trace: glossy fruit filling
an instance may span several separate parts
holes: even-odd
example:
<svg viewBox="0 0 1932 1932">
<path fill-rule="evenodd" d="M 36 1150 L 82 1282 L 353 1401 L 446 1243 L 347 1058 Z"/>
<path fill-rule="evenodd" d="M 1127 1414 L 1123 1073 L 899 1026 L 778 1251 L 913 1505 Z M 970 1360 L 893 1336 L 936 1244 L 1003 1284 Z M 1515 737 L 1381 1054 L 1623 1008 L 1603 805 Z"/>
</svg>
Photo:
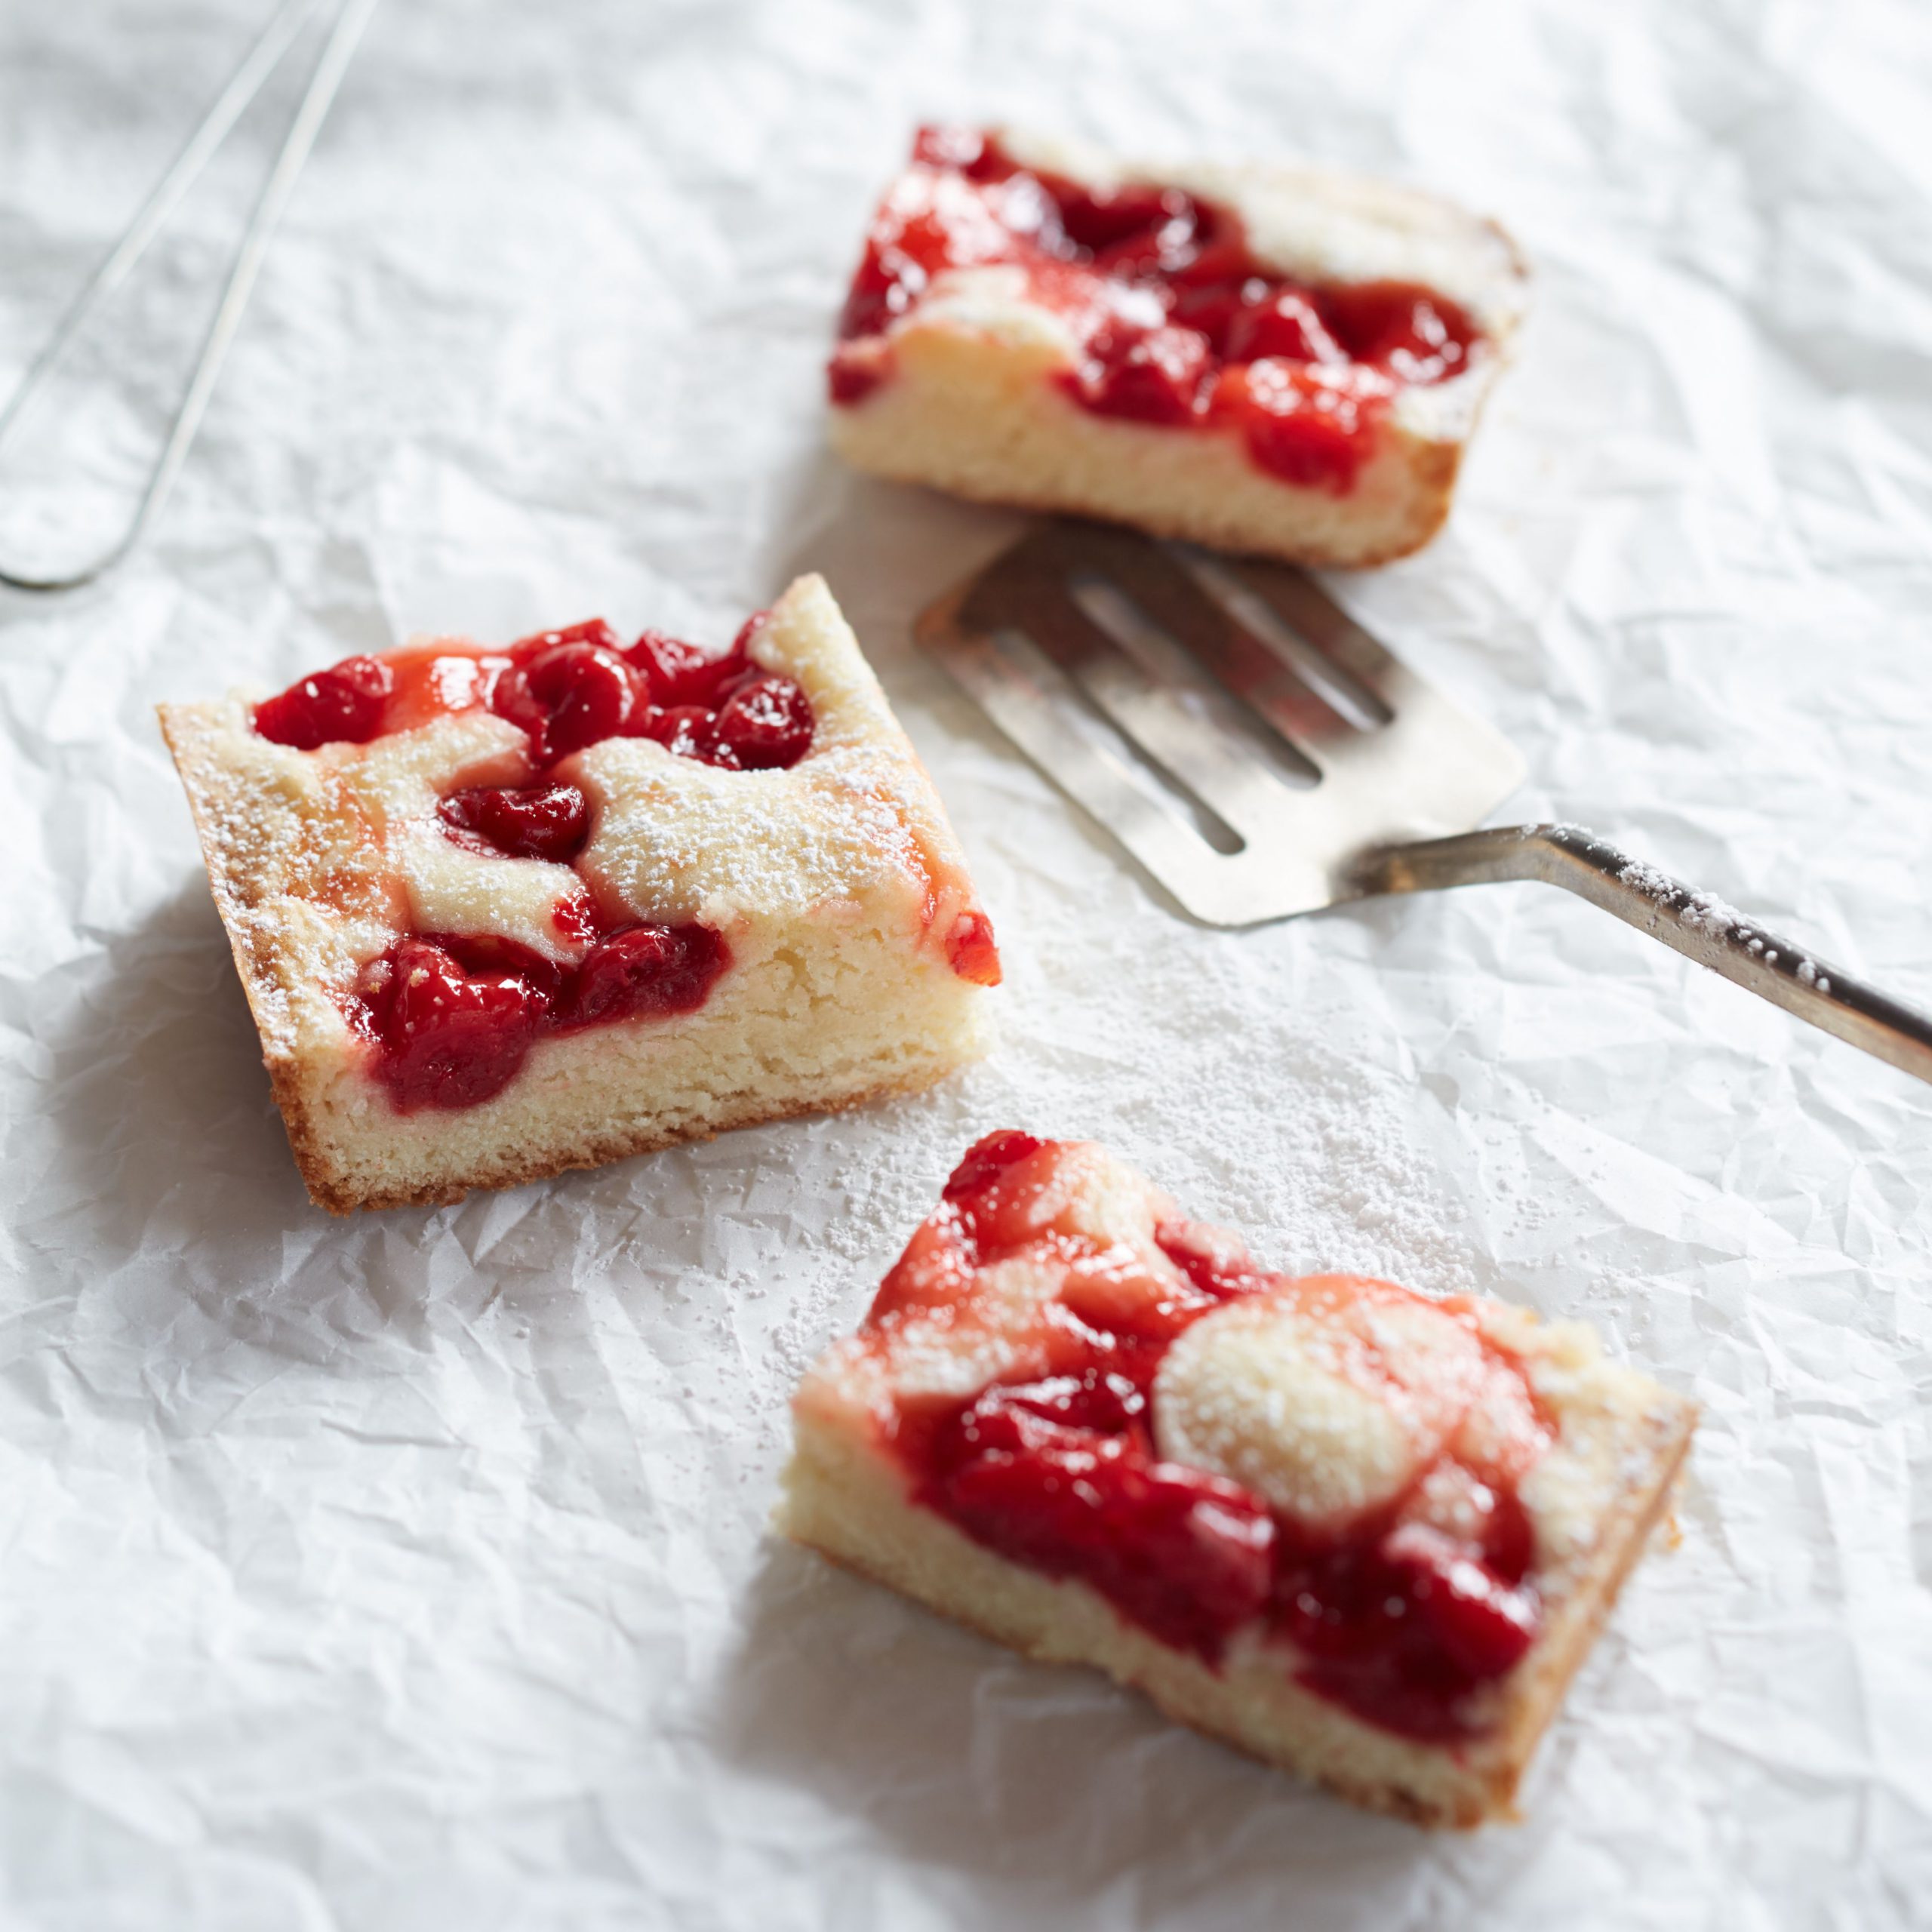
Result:
<svg viewBox="0 0 1932 1932">
<path fill-rule="evenodd" d="M 1079 365 L 1056 379 L 1078 405 L 1095 413 L 1171 427 L 1214 428 L 1238 434 L 1256 466 L 1289 483 L 1345 495 L 1375 451 L 1378 426 L 1402 386 L 1439 383 L 1462 373 L 1478 349 L 1481 332 L 1461 306 L 1436 291 L 1411 283 L 1305 285 L 1264 267 L 1249 250 L 1235 213 L 1177 189 L 1137 183 L 1101 189 L 1018 165 L 994 138 L 966 130 L 928 127 L 918 134 L 910 167 L 879 208 L 842 312 L 829 381 L 834 403 L 856 407 L 891 374 L 888 331 L 948 269 L 1010 264 L 1024 271 L 1028 299 L 1062 314 L 1081 338 Z"/>
<path fill-rule="evenodd" d="M 815 722 L 809 700 L 794 679 L 763 669 L 749 654 L 761 616 L 747 623 L 728 654 L 712 658 L 685 641 L 648 630 L 626 645 L 602 619 L 531 635 L 499 651 L 448 641 L 345 660 L 254 706 L 254 726 L 263 738 L 303 751 L 332 743 L 361 743 L 451 714 L 487 709 L 527 734 L 533 777 L 543 777 L 561 761 L 611 737 L 652 737 L 678 755 L 733 771 L 789 768 L 811 750 Z"/>
<path fill-rule="evenodd" d="M 1217 1666 L 1238 1631 L 1285 1645 L 1298 1682 L 1382 1728 L 1421 1740 L 1451 1743 L 1480 1728 L 1472 1697 L 1518 1664 L 1541 1628 L 1531 1526 L 1511 1477 L 1466 1463 L 1445 1447 L 1395 1500 L 1337 1527 L 1298 1522 L 1238 1483 L 1161 1457 L 1155 1444 L 1155 1379 L 1174 1340 L 1212 1310 L 1284 1284 L 1241 1258 L 1232 1263 L 1185 1223 L 1161 1229 L 1159 1241 L 1185 1284 L 1158 1284 L 1116 1244 L 1037 1230 L 1029 1211 L 1054 1181 L 1057 1146 L 1012 1132 L 989 1135 L 971 1149 L 948 1183 L 944 1199 L 883 1283 L 866 1327 L 882 1343 L 905 1321 L 940 1315 L 963 1346 L 971 1335 L 980 1270 L 1021 1257 L 1064 1268 L 1065 1280 L 1024 1340 L 1025 1367 L 963 1398 L 902 1398 L 887 1431 L 894 1451 L 912 1475 L 917 1499 L 1001 1555 L 1051 1576 L 1083 1580 L 1156 1638 Z M 1519 1364 L 1485 1341 L 1488 1373 L 1525 1417 L 1534 1412 Z M 1384 1284 L 1349 1284 L 1369 1297 L 1419 1300 Z M 1534 1421 L 1518 1474 L 1548 1439 Z M 1432 1306 L 1475 1327 L 1466 1303 Z"/>
<path fill-rule="evenodd" d="M 514 1079 L 539 1037 L 624 1020 L 666 1017 L 697 1011 L 731 961 L 724 940 L 707 927 L 634 921 L 598 934 L 580 961 L 563 965 L 507 939 L 445 935 L 404 937 L 361 971 L 350 1004 L 352 1023 L 376 1046 L 374 1072 L 399 1112 L 465 1108 L 495 1097 Z"/>
</svg>

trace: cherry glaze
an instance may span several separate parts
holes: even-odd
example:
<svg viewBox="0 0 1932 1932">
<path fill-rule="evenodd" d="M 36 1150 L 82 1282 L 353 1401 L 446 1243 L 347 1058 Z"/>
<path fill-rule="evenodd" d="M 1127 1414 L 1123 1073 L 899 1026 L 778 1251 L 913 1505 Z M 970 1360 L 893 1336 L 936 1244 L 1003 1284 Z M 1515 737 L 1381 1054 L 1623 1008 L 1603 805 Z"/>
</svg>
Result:
<svg viewBox="0 0 1932 1932">
<path fill-rule="evenodd" d="M 912 165 L 879 208 L 843 309 L 828 383 L 835 405 L 858 407 L 891 377 L 889 329 L 947 269 L 1004 263 L 1025 270 L 1030 298 L 1062 313 L 1081 336 L 1081 363 L 1055 380 L 1083 408 L 1164 427 L 1233 427 L 1257 466 L 1291 484 L 1346 495 L 1374 451 L 1377 426 L 1400 386 L 1444 381 L 1466 368 L 1481 334 L 1460 305 L 1427 288 L 1401 283 L 1305 286 L 1262 267 L 1249 251 L 1234 212 L 1174 188 L 1140 184 L 1094 189 L 1047 171 L 1023 170 L 992 137 L 958 128 L 924 128 L 915 142 Z"/>
<path fill-rule="evenodd" d="M 541 777 L 566 758 L 614 737 L 652 737 L 679 755 L 732 770 L 789 769 L 810 751 L 816 724 L 810 702 L 795 681 L 758 665 L 748 646 L 763 620 L 762 613 L 743 627 L 729 652 L 713 658 L 685 641 L 649 630 L 626 647 L 602 619 L 533 635 L 499 651 L 451 641 L 405 647 L 379 657 L 355 657 L 308 678 L 255 706 L 252 720 L 260 736 L 297 749 L 313 750 L 328 743 L 361 743 L 463 712 L 488 709 L 526 733 L 534 772 Z"/>
<path fill-rule="evenodd" d="M 1311 1533 L 1238 1484 L 1158 1457 L 1150 1412 L 1154 1380 L 1169 1345 L 1193 1321 L 1223 1304 L 1280 1284 L 1244 1257 L 1230 1263 L 1183 1223 L 1158 1235 L 1186 1285 L 1156 1297 L 1123 1280 L 1092 1244 L 1061 1234 L 1045 1238 L 1068 1278 L 1028 1341 L 1026 1367 L 964 1398 L 902 1399 L 886 1430 L 889 1447 L 912 1475 L 917 1498 L 989 1549 L 1048 1575 L 1084 1580 L 1156 1638 L 1218 1666 L 1235 1632 L 1248 1626 L 1290 1644 L 1297 1681 L 1367 1721 L 1406 1737 L 1446 1743 L 1473 1734 L 1469 1699 L 1516 1666 L 1542 1627 L 1529 1519 L 1512 1484 L 1466 1471 L 1447 1453 L 1395 1503 L 1340 1532 Z M 944 1309 L 968 1324 L 977 1269 L 1041 1245 L 1028 1211 L 1052 1180 L 1057 1146 L 1011 1131 L 989 1135 L 971 1148 L 947 1184 L 942 1201 L 882 1284 L 865 1327 L 883 1338 L 900 1322 Z M 1447 1471 L 1467 1482 L 1481 1531 L 1454 1537 L 1426 1519 L 1418 1500 L 1422 1482 Z M 1520 1366 L 1486 1343 L 1493 1373 L 1521 1377 Z M 1362 1292 L 1401 1296 L 1383 1284 L 1361 1283 Z"/>
<path fill-rule="evenodd" d="M 557 863 L 569 863 L 580 854 L 590 834 L 590 811 L 586 795 L 575 785 L 554 784 L 528 787 L 472 786 L 445 796 L 437 808 L 440 820 L 462 841 L 484 851 Z"/>
<path fill-rule="evenodd" d="M 698 1011 L 731 961 L 723 938 L 705 926 L 632 921 L 602 933 L 575 965 L 562 964 L 503 937 L 444 935 L 404 937 L 361 970 L 350 1007 L 352 1023 L 376 1044 L 375 1072 L 399 1112 L 463 1108 L 494 1097 L 515 1077 L 533 1044 L 543 1035 L 630 1019 L 667 1017 Z"/>
</svg>

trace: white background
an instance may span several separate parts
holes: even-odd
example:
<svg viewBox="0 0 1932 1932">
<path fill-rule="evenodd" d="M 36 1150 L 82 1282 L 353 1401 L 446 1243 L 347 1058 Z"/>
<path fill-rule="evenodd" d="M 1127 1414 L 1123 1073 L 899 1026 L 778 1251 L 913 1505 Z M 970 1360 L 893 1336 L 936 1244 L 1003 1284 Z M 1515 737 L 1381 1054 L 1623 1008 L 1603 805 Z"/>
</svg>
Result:
<svg viewBox="0 0 1932 1932">
<path fill-rule="evenodd" d="M 1338 589 L 1402 654 L 1507 731 L 1534 774 L 1509 814 L 1585 822 L 1907 998 L 1932 1004 L 1932 24 L 1913 8 L 950 0 L 528 5 L 392 0 L 377 20 L 294 204 L 199 446 L 155 542 L 103 590 L 0 604 L 5 1267 L 0 1358 L 0 1923 L 73 1932 L 866 1927 L 1889 1927 L 1932 1922 L 1932 1334 L 1927 1091 L 1546 889 L 1497 887 L 1217 937 L 1180 923 L 909 649 L 911 614 L 1011 534 L 1014 520 L 846 476 L 821 450 L 821 357 L 871 202 L 921 115 L 1022 118 L 1153 151 L 1311 156 L 1436 184 L 1506 219 L 1537 263 L 1539 306 L 1444 537 L 1422 557 Z M 1097 1679 L 1027 1666 L 767 1537 L 789 1387 L 804 1359 L 845 1327 L 971 1135 L 1000 1124 L 1104 1138 L 1286 1266 L 1359 1266 L 1591 1316 L 1623 1352 L 1706 1404 L 1678 1549 L 1639 1577 L 1544 1750 L 1522 1827 L 1441 1841 L 1355 1813 L 1165 1725 Z M 931 1099 L 774 1129 L 444 1210 L 336 1223 L 307 1206 L 290 1161 L 151 709 L 441 627 L 498 638 L 594 612 L 719 641 L 802 567 L 826 571 L 949 800 L 1006 949 L 1004 1042 L 988 1066 Z M 267 13 L 258 0 L 13 0 L 0 20 L 0 380 L 11 379 Z M 150 447 L 287 91 L 274 96 L 6 474 L 0 541 L 19 563 L 73 555 Z"/>
</svg>

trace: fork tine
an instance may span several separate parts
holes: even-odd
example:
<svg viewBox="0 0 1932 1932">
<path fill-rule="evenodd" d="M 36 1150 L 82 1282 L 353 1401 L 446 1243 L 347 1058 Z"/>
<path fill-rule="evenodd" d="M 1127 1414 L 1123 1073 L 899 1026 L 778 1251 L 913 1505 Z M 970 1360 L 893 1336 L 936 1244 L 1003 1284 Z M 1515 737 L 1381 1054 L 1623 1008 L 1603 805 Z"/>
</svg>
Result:
<svg viewBox="0 0 1932 1932">
<path fill-rule="evenodd" d="M 1251 709 L 1295 752 L 1320 764 L 1320 747 L 1326 740 L 1355 728 L 1164 549 L 1113 531 L 1080 529 L 1071 533 L 1071 552 L 1081 562 L 1117 584 L 1150 619 L 1185 647 L 1223 687 Z"/>
<path fill-rule="evenodd" d="M 1314 580 L 1299 570 L 1246 560 L 1232 561 L 1233 574 L 1259 595 L 1306 644 L 1386 703 L 1393 702 L 1393 689 L 1406 674 L 1398 660 L 1326 593 Z"/>
<path fill-rule="evenodd" d="M 963 628 L 953 598 L 922 613 L 917 630 L 921 647 L 934 654 L 999 728 L 1161 882 L 1201 875 L 1203 862 L 1218 856 L 1201 836 L 1149 796 L 1118 755 L 1066 728 L 1058 717 L 1052 695 L 1033 678 L 1025 663 L 999 648 L 998 631 Z M 1182 903 L 1196 910 L 1184 893 Z"/>
<path fill-rule="evenodd" d="M 1065 559 L 1055 554 L 1050 568 L 1030 568 L 967 600 L 971 620 L 990 629 L 1008 627 L 1029 638 L 1079 687 L 1145 755 L 1245 839 L 1269 827 L 1291 792 L 1257 757 L 1242 758 L 1224 731 L 1188 711 L 1083 611 L 1068 590 Z"/>
<path fill-rule="evenodd" d="M 1466 831 L 1522 780 L 1523 764 L 1507 742 L 1414 676 L 1297 573 L 1245 568 L 1240 579 L 1176 586 L 1167 573 L 1183 568 L 1143 538 L 1060 523 L 1038 528 L 921 616 L 917 636 L 1043 773 L 1098 820 L 1186 910 L 1208 924 L 1234 928 L 1309 912 L 1360 894 L 1361 856 L 1389 844 Z M 1193 709 L 1197 698 L 1235 702 L 1275 676 L 1303 679 L 1326 715 L 1325 734 L 1297 729 L 1291 743 L 1299 753 L 1313 740 L 1321 754 L 1312 785 L 1294 786 L 1277 774 L 1272 743 Z M 1219 849 L 1212 827 L 1201 831 L 1137 769 L 1129 753 L 1143 755 L 1176 791 L 1239 837 L 1239 850 Z M 1199 683 L 1203 660 L 1226 677 L 1227 700 Z M 1084 577 L 1110 594 L 1090 617 Z M 1180 654 L 1143 635 L 1142 624 L 1157 627 Z M 1063 675 L 1088 704 L 1069 711 Z"/>
</svg>

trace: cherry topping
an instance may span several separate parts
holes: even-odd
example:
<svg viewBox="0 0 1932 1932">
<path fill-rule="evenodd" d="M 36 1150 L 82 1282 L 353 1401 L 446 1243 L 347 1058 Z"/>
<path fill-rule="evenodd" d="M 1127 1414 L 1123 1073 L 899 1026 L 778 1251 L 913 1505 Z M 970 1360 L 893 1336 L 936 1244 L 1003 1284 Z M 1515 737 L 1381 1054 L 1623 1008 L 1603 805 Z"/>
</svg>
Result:
<svg viewBox="0 0 1932 1932">
<path fill-rule="evenodd" d="M 961 913 L 955 920 L 947 939 L 947 960 L 955 974 L 971 983 L 989 986 L 999 985 L 1003 974 L 991 921 L 983 912 L 975 910 Z"/>
<path fill-rule="evenodd" d="M 1368 1721 L 1401 1735 L 1446 1743 L 1468 1737 L 1481 1719 L 1470 1699 L 1520 1664 L 1543 1628 L 1531 1521 L 1515 1489 L 1444 1453 L 1412 1488 L 1371 1518 L 1339 1531 L 1309 1529 L 1240 1486 L 1157 1456 L 1152 1395 L 1160 1364 L 1176 1336 L 1221 1303 L 1281 1285 L 1217 1231 L 1177 1220 L 1155 1229 L 1158 1246 L 1188 1277 L 1183 1287 L 1064 1226 L 1052 1205 L 1063 1149 L 1020 1131 L 987 1134 L 969 1149 L 874 1301 L 868 1331 L 939 1316 L 971 1324 L 980 1271 L 1015 1260 L 1060 1271 L 1062 1284 L 1029 1328 L 1000 1317 L 1001 1342 L 1017 1365 L 972 1396 L 903 1396 L 884 1432 L 924 1503 L 982 1543 L 1049 1576 L 1079 1577 L 1161 1640 L 1217 1663 L 1235 1630 L 1251 1624 L 1287 1641 L 1297 1681 Z M 1499 1356 L 1495 1374 L 1521 1374 Z"/>
<path fill-rule="evenodd" d="M 608 621 L 598 617 L 569 626 L 534 633 L 518 640 L 509 648 L 512 657 L 525 660 L 546 649 L 566 644 L 586 644 L 614 652 L 621 650 L 620 641 Z"/>
<path fill-rule="evenodd" d="M 794 765 L 811 746 L 815 725 L 812 709 L 801 687 L 789 677 L 763 673 L 739 685 L 718 709 L 712 730 L 712 761 L 718 763 L 730 761 L 745 771 L 783 768 Z"/>
<path fill-rule="evenodd" d="M 868 353 L 869 345 L 841 344 L 835 351 L 828 367 L 828 390 L 832 402 L 846 408 L 856 405 L 881 386 L 889 371 L 889 353 Z"/>
<path fill-rule="evenodd" d="M 1216 1660 L 1230 1635 L 1263 1611 L 1272 1589 L 1274 1527 L 1264 1506 L 1235 1484 L 1151 1457 L 1140 1420 L 1146 1401 L 1131 1381 L 1093 1374 L 991 1389 L 934 1436 L 927 1497 L 980 1542 L 1048 1575 L 1078 1577 L 1163 1641 Z"/>
<path fill-rule="evenodd" d="M 1036 1137 L 1016 1130 L 1002 1130 L 988 1134 L 969 1148 L 943 1186 L 943 1198 L 958 1201 L 980 1192 L 998 1179 L 1005 1170 L 1038 1151 L 1044 1143 Z"/>
<path fill-rule="evenodd" d="M 471 973 L 442 946 L 414 938 L 401 940 L 364 971 L 358 986 L 380 1042 L 377 1070 L 399 1112 L 467 1107 L 495 1097 L 514 1078 L 543 1021 L 547 1004 L 543 992 L 515 973 L 501 971 Z"/>
<path fill-rule="evenodd" d="M 1223 355 L 1229 361 L 1242 362 L 1273 357 L 1309 362 L 1339 362 L 1347 358 L 1324 325 L 1312 297 L 1294 289 L 1271 289 L 1264 282 L 1260 300 L 1243 300 L 1232 312 L 1227 325 Z"/>
<path fill-rule="evenodd" d="M 1294 485 L 1346 494 L 1373 451 L 1372 427 L 1386 409 L 1389 386 L 1374 370 L 1267 359 L 1246 366 L 1238 405 L 1249 454 L 1259 466 Z"/>
<path fill-rule="evenodd" d="M 432 934 L 415 936 L 451 955 L 467 974 L 483 977 L 509 975 L 521 980 L 540 996 L 548 1012 L 561 998 L 569 970 L 562 964 L 512 939 L 497 934 Z"/>
<path fill-rule="evenodd" d="M 515 1076 L 533 1041 L 545 1031 L 689 1013 L 700 1007 L 731 958 L 720 936 L 703 926 L 636 924 L 599 938 L 574 970 L 507 939 L 485 934 L 403 938 L 361 971 L 355 991 L 361 1026 L 380 1044 L 375 1069 L 399 1111 L 466 1107 L 495 1096 Z"/>
<path fill-rule="evenodd" d="M 1103 325 L 1088 343 L 1086 360 L 1074 380 L 1079 398 L 1097 413 L 1162 424 L 1181 424 L 1192 420 L 1199 411 L 1214 359 L 1208 338 L 1196 330 L 1165 325 L 1150 328 L 1115 318 Z"/>
<path fill-rule="evenodd" d="M 1460 306 L 1432 291 L 1413 285 L 1384 282 L 1340 287 L 1325 292 L 1324 304 L 1329 328 L 1347 356 L 1385 368 L 1404 381 L 1421 384 L 1437 383 L 1461 372 L 1478 331 Z"/>
<path fill-rule="evenodd" d="M 357 654 L 300 681 L 284 691 L 255 706 L 254 728 L 265 739 L 300 750 L 312 750 L 330 742 L 365 743 L 381 733 L 386 701 L 395 688 L 394 675 L 390 666 L 379 657 Z"/>
<path fill-rule="evenodd" d="M 668 707 L 700 701 L 709 694 L 717 675 L 717 663 L 690 643 L 657 631 L 645 630 L 624 654 L 631 665 L 645 680 L 650 698 L 655 705 Z"/>
<path fill-rule="evenodd" d="M 1047 184 L 1058 206 L 1063 230 L 1075 247 L 1113 263 L 1125 261 L 1171 262 L 1189 247 L 1204 225 L 1201 210 L 1192 198 L 1178 190 L 1136 184 L 1090 188 L 1049 177 Z"/>
<path fill-rule="evenodd" d="M 549 642 L 497 681 L 491 700 L 492 709 L 530 734 L 534 761 L 541 768 L 625 731 L 648 700 L 638 672 L 612 648 L 585 641 Z"/>
<path fill-rule="evenodd" d="M 575 786 L 556 784 L 527 788 L 473 787 L 454 793 L 439 801 L 438 816 L 448 827 L 470 835 L 496 851 L 508 856 L 568 864 L 581 851 L 589 835 L 589 806 L 584 793 Z"/>
<path fill-rule="evenodd" d="M 1458 1707 L 1473 1690 L 1515 1668 L 1534 1642 L 1541 1625 L 1540 1602 L 1533 1586 L 1504 1575 L 1480 1547 L 1466 1546 L 1425 1524 L 1411 1521 L 1372 1540 L 1303 1556 L 1289 1555 L 1280 1567 L 1276 1591 L 1281 1627 L 1310 1660 L 1301 1674 L 1309 1687 L 1403 1734 L 1438 1741 L 1459 1735 L 1465 1727 Z"/>
<path fill-rule="evenodd" d="M 675 926 L 641 923 L 614 931 L 593 947 L 578 968 L 569 1017 L 571 1025 L 580 1026 L 639 1017 L 659 1017 L 694 1012 L 702 1005 L 712 986 L 731 962 L 723 938 L 710 928 L 694 924 Z"/>
</svg>

